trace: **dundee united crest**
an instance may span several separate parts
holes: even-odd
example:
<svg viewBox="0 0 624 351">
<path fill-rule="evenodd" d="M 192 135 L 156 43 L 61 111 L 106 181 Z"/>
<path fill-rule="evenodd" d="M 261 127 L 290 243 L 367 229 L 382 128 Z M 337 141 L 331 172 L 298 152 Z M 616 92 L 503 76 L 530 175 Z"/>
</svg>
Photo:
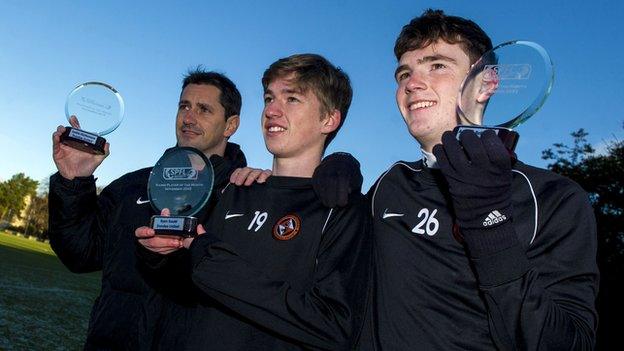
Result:
<svg viewBox="0 0 624 351">
<path fill-rule="evenodd" d="M 274 225 L 273 230 L 273 237 L 278 240 L 289 240 L 296 236 L 299 232 L 301 227 L 301 220 L 296 214 L 290 214 L 283 217 Z"/>
</svg>

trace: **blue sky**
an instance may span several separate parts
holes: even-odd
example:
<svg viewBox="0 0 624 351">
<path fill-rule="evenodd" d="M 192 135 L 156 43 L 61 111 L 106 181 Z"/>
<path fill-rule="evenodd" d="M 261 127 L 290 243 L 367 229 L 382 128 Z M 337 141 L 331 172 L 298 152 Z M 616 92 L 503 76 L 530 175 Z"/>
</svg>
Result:
<svg viewBox="0 0 624 351">
<path fill-rule="evenodd" d="M 271 159 L 264 146 L 259 126 L 262 101 L 261 74 L 276 59 L 296 53 L 310 52 L 322 54 L 349 74 L 354 88 L 354 99 L 345 125 L 328 151 L 349 151 L 361 161 L 366 189 L 395 160 L 415 160 L 421 157 L 418 145 L 409 135 L 394 102 L 395 84 L 393 74 L 396 64 L 392 51 L 394 42 L 402 26 L 428 7 L 444 9 L 447 13 L 472 18 L 489 34 L 495 44 L 514 39 L 535 40 L 547 49 L 555 65 L 555 82 L 551 96 L 536 116 L 518 128 L 521 136 L 517 150 L 521 160 L 542 167 L 541 151 L 556 142 L 570 142 L 569 133 L 582 127 L 589 131 L 589 140 L 597 146 L 616 137 L 622 140 L 624 116 L 621 111 L 624 72 L 622 68 L 624 33 L 620 22 L 624 7 L 620 1 L 501 1 L 497 2 L 461 1 L 238 1 L 220 2 L 198 1 L 19 1 L 5 0 L 0 3 L 0 124 L 0 180 L 22 171 L 35 180 L 41 180 L 56 171 L 51 156 L 51 135 L 58 124 L 65 124 L 64 103 L 67 95 L 76 84 L 92 80 L 104 81 L 116 87 L 125 98 L 126 118 L 116 132 L 106 137 L 111 144 L 111 154 L 96 172 L 100 185 L 105 185 L 126 172 L 153 165 L 165 149 L 175 143 L 174 122 L 182 75 L 186 70 L 199 64 L 226 74 L 237 84 L 243 96 L 241 127 L 231 141 L 241 144 L 251 165 L 270 169 Z"/>
</svg>

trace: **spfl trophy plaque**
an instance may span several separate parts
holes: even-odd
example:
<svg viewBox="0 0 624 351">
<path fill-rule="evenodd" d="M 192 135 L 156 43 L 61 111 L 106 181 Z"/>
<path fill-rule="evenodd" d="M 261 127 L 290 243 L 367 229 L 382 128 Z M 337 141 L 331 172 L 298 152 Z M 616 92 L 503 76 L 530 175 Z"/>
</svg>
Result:
<svg viewBox="0 0 624 351">
<path fill-rule="evenodd" d="M 189 147 L 175 147 L 167 150 L 152 169 L 148 182 L 148 196 L 153 208 L 159 213 L 166 208 L 170 210 L 171 216 L 164 216 L 158 215 L 152 216 L 150 225 L 155 231 L 156 235 L 171 235 L 185 237 L 193 237 L 197 235 L 196 230 L 198 220 L 194 215 L 201 210 L 208 201 L 213 187 L 214 177 L 212 165 L 206 156 L 197 149 Z"/>
<path fill-rule="evenodd" d="M 104 148 L 106 141 L 102 136 L 108 134 L 116 129 L 122 121 L 124 114 L 124 102 L 118 91 L 108 84 L 100 82 L 87 82 L 79 85 L 71 91 L 66 101 L 65 108 L 66 116 L 71 126 L 66 128 L 60 139 L 62 143 L 85 152 L 101 155 L 105 153 Z"/>
<path fill-rule="evenodd" d="M 550 93 L 554 79 L 553 66 L 550 58 L 544 48 L 534 42 L 526 41 L 511 41 L 502 44 L 485 53 L 472 67 L 461 86 L 457 109 L 461 124 L 453 130 L 457 138 L 464 130 L 471 130 L 479 135 L 486 130 L 493 130 L 499 136 L 509 151 L 513 152 L 517 143 L 519 136 L 513 129 L 533 116 L 541 107 Z"/>
</svg>

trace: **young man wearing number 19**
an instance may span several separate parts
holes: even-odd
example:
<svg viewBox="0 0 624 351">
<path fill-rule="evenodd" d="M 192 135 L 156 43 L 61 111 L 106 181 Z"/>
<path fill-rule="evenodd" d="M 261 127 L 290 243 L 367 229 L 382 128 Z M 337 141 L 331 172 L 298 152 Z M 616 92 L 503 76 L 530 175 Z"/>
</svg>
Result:
<svg viewBox="0 0 624 351">
<path fill-rule="evenodd" d="M 362 325 L 370 263 L 369 216 L 363 194 L 353 194 L 349 205 L 343 208 L 329 208 L 324 206 L 314 193 L 311 178 L 328 144 L 335 136 L 345 120 L 352 96 L 351 86 L 346 74 L 319 55 L 300 54 L 278 60 L 268 68 L 262 79 L 265 104 L 261 121 L 262 131 L 267 149 L 273 156 L 272 174 L 265 183 L 244 187 L 229 186 L 224 189 L 203 233 L 203 227 L 198 227 L 199 237 L 184 240 L 192 256 L 192 280 L 202 293 L 199 306 L 184 336 L 184 349 L 237 350 L 297 350 L 302 349 L 345 350 L 350 348 Z M 136 235 L 141 236 L 146 229 L 139 228 Z"/>
</svg>

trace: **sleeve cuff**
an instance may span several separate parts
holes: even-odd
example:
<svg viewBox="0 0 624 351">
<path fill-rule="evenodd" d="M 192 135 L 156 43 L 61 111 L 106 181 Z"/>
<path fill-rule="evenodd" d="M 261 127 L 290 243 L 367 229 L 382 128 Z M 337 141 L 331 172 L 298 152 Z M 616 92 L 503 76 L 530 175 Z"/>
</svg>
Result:
<svg viewBox="0 0 624 351">
<path fill-rule="evenodd" d="M 64 190 L 69 190 L 79 192 L 84 192 L 89 191 L 95 188 L 95 179 L 93 175 L 85 177 L 76 177 L 72 180 L 63 177 L 59 172 L 57 172 L 51 176 L 50 181 L 51 186 L 57 185 Z"/>
<path fill-rule="evenodd" d="M 466 229 L 462 230 L 470 258 L 474 265 L 480 286 L 494 286 L 505 283 L 519 278 L 525 274 L 529 269 L 529 264 L 524 247 L 521 244 L 518 239 L 512 223 L 510 221 L 497 227 L 485 229 Z"/>
<path fill-rule="evenodd" d="M 190 245 L 189 249 L 191 256 L 192 267 L 196 267 L 200 263 L 204 257 L 210 256 L 209 250 L 213 244 L 220 242 L 220 240 L 210 233 L 204 233 L 204 234 L 197 236 Z"/>
<path fill-rule="evenodd" d="M 492 255 L 479 258 L 472 258 L 471 260 L 474 265 L 479 285 L 486 287 L 500 285 L 517 279 L 523 276 L 529 270 L 530 266 L 523 247 L 518 242 L 518 244 Z"/>
<path fill-rule="evenodd" d="M 156 270 L 162 268 L 167 262 L 168 258 L 166 255 L 162 255 L 151 251 L 147 249 L 137 241 L 136 243 L 137 249 L 137 256 L 142 263 L 146 266 L 152 269 Z"/>
<path fill-rule="evenodd" d="M 496 254 L 509 248 L 518 245 L 519 243 L 515 230 L 511 221 L 506 221 L 508 222 L 495 227 L 484 229 L 474 229 L 462 228 L 460 229 L 462 233 L 470 254 L 471 258 L 480 258 Z"/>
</svg>

